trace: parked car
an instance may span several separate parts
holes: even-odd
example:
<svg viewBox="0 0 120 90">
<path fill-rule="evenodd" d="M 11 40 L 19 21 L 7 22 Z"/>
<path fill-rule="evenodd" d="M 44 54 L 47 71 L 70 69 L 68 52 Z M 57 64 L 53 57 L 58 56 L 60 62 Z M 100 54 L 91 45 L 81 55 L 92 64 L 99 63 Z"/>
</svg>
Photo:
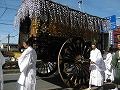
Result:
<svg viewBox="0 0 120 90">
<path fill-rule="evenodd" d="M 5 57 L 5 61 L 7 61 L 11 60 L 11 57 Z"/>
</svg>

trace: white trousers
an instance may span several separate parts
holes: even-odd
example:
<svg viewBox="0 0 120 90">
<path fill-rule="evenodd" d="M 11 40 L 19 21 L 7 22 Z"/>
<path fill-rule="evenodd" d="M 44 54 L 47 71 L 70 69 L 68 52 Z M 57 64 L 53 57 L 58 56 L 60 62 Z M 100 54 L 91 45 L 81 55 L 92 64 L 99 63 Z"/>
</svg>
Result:
<svg viewBox="0 0 120 90">
<path fill-rule="evenodd" d="M 101 72 L 96 69 L 94 71 L 93 69 L 90 73 L 90 76 L 89 85 L 102 86 L 103 85 L 104 77 L 104 71 L 101 71 Z"/>
</svg>

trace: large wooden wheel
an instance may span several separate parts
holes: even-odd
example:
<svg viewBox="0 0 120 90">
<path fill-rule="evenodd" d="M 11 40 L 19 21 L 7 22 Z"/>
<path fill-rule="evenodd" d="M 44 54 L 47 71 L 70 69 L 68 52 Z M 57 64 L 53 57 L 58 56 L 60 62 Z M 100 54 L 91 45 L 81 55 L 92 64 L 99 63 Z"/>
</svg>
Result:
<svg viewBox="0 0 120 90">
<path fill-rule="evenodd" d="M 58 70 L 62 79 L 67 86 L 74 88 L 83 88 L 87 86 L 88 85 L 89 77 L 89 54 L 90 50 L 89 47 L 82 37 L 77 37 L 75 38 L 71 38 L 65 41 L 60 50 L 58 56 Z"/>
<path fill-rule="evenodd" d="M 54 62 L 50 61 L 45 62 L 42 60 L 38 60 L 37 63 L 36 67 L 37 65 L 37 76 L 44 77 L 48 77 L 53 74 L 57 71 L 57 62 L 52 61 Z"/>
</svg>

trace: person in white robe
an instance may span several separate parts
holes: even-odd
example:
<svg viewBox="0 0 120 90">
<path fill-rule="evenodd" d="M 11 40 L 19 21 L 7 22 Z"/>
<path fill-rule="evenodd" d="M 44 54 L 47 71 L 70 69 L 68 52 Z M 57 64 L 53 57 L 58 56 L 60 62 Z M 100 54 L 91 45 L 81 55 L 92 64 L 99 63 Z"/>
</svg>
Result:
<svg viewBox="0 0 120 90">
<path fill-rule="evenodd" d="M 106 54 L 106 59 L 104 60 L 106 69 L 105 72 L 105 81 L 103 82 L 107 82 L 107 80 L 110 80 L 112 83 L 114 80 L 114 69 L 111 65 L 112 58 L 115 53 L 114 53 L 112 48 L 110 48 L 107 55 Z"/>
<path fill-rule="evenodd" d="M 98 86 L 102 86 L 103 85 L 104 77 L 104 71 L 106 70 L 104 61 L 103 60 L 100 50 L 99 51 L 96 47 L 96 43 L 92 43 L 92 49 L 93 49 L 90 53 L 90 59 L 89 57 L 90 61 L 90 75 L 89 84 L 89 88 L 86 90 L 91 90 L 91 86 L 93 85 Z"/>
<path fill-rule="evenodd" d="M 19 78 L 17 82 L 17 88 L 15 89 L 20 90 L 35 90 L 36 80 L 36 65 L 37 55 L 35 50 L 31 47 L 29 41 L 30 43 L 29 39 L 28 41 L 23 42 L 24 49 L 25 47 L 26 49 L 18 59 L 18 63 L 20 70 L 21 73 Z"/>
<path fill-rule="evenodd" d="M 0 90 L 3 90 L 3 72 L 2 67 L 5 62 L 5 59 L 1 52 L 0 53 Z"/>
</svg>

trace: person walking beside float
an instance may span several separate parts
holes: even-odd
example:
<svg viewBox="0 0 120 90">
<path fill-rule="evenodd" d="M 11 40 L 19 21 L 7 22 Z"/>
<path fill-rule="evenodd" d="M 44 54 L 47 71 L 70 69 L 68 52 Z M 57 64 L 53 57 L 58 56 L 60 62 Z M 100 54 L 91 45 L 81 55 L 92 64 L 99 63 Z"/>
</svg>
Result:
<svg viewBox="0 0 120 90">
<path fill-rule="evenodd" d="M 35 90 L 36 80 L 36 64 L 37 56 L 36 51 L 32 48 L 30 44 L 30 40 L 28 38 L 28 40 L 23 42 L 24 49 L 25 47 L 26 49 L 18 59 L 18 63 L 20 70 L 21 74 L 17 82 L 17 88 L 15 89 L 20 90 Z"/>
<path fill-rule="evenodd" d="M 110 80 L 112 83 L 114 80 L 114 69 L 111 65 L 112 58 L 114 55 L 113 48 L 109 48 L 109 50 L 106 56 L 106 59 L 104 60 L 106 68 L 105 73 L 105 81 L 103 82 L 107 82 L 107 80 Z"/>
<path fill-rule="evenodd" d="M 112 59 L 111 64 L 114 69 L 115 69 L 114 74 L 114 79 L 113 83 L 116 84 L 116 88 L 113 90 L 118 90 L 118 86 L 120 83 L 120 43 L 119 41 L 117 45 L 118 49 L 115 53 L 115 54 Z"/>
<path fill-rule="evenodd" d="M 103 60 L 101 53 L 99 49 L 98 50 L 96 46 L 96 42 L 95 39 L 92 43 L 92 49 L 93 49 L 90 53 L 90 59 L 89 57 L 90 61 L 90 73 L 89 88 L 86 90 L 92 90 L 91 87 L 93 85 L 98 86 L 102 86 L 103 85 L 104 77 L 104 71 L 106 70 L 104 61 Z"/>
</svg>

